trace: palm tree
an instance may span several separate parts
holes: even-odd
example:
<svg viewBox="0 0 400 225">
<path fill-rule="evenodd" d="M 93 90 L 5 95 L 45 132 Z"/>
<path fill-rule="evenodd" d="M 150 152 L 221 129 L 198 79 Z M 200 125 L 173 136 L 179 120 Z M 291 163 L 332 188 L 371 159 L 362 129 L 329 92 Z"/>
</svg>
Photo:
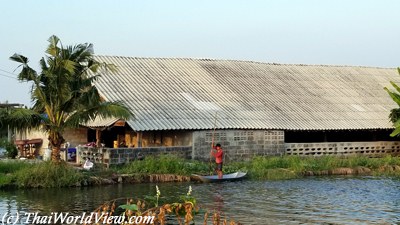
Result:
<svg viewBox="0 0 400 225">
<path fill-rule="evenodd" d="M 391 84 L 395 89 L 395 91 L 391 91 L 386 87 L 384 88 L 388 93 L 395 103 L 396 102 L 399 106 L 399 108 L 396 108 L 392 109 L 389 115 L 389 117 L 390 121 L 394 124 L 395 130 L 389 135 L 393 137 L 396 136 L 398 136 L 400 133 L 400 87 L 393 82 L 391 80 Z M 400 75 L 400 68 L 398 68 L 398 72 Z"/>
<path fill-rule="evenodd" d="M 111 102 L 103 101 L 97 89 L 93 84 L 100 76 L 99 71 L 115 71 L 114 66 L 96 61 L 93 56 L 94 53 L 92 44 L 80 44 L 73 46 L 63 46 L 58 37 L 53 35 L 49 39 L 49 45 L 46 51 L 47 55 L 40 60 L 41 73 L 37 73 L 35 70 L 28 66 L 28 58 L 22 55 L 14 54 L 10 59 L 21 64 L 22 69 L 17 78 L 22 81 L 32 82 L 31 98 L 34 103 L 32 109 L 15 109 L 6 116 L 0 117 L 3 122 L 16 129 L 42 128 L 47 132 L 50 145 L 52 149 L 52 161 L 60 161 L 60 152 L 61 146 L 64 142 L 63 133 L 66 127 L 75 127 L 94 119 L 98 116 L 105 118 L 110 117 L 115 117 L 124 119 L 128 119 L 131 115 L 127 107 L 120 102 Z"/>
</svg>

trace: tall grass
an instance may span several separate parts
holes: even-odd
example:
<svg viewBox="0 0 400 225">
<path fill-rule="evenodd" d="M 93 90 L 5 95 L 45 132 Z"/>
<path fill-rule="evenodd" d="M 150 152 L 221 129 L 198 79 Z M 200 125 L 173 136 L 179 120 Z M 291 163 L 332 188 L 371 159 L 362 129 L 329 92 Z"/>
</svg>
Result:
<svg viewBox="0 0 400 225">
<path fill-rule="evenodd" d="M 13 183 L 13 176 L 9 174 L 4 174 L 0 173 L 0 187 L 4 187 L 11 186 Z"/>
<path fill-rule="evenodd" d="M 15 173 L 20 170 L 30 167 L 31 165 L 25 162 L 18 161 L 12 160 L 1 160 L 0 163 L 0 187 L 4 187 L 11 186 L 14 184 L 15 178 Z"/>
<path fill-rule="evenodd" d="M 137 160 L 123 166 L 115 167 L 111 168 L 115 171 L 119 173 L 133 174 L 137 173 L 144 174 L 169 174 L 186 175 L 190 175 L 193 173 L 206 173 L 209 171 L 209 167 L 207 163 L 196 161 L 187 160 L 171 155 L 161 155 L 157 157 L 153 156 L 146 157 L 144 160 Z"/>
<path fill-rule="evenodd" d="M 64 163 L 57 164 L 52 162 L 44 162 L 42 163 L 37 163 L 28 168 L 24 168 L 20 170 L 15 173 L 16 183 L 19 187 L 54 187 L 73 186 L 80 182 L 83 178 L 83 176 L 80 172 Z"/>
<path fill-rule="evenodd" d="M 9 160 L 1 160 L 0 163 L 0 173 L 6 174 L 11 173 L 15 173 L 15 172 L 20 170 L 31 166 L 31 164 L 23 161 Z"/>
<path fill-rule="evenodd" d="M 383 175 L 400 176 L 400 172 L 392 169 L 381 169 L 390 166 L 400 166 L 400 158 L 389 156 L 381 158 L 369 158 L 365 156 L 337 157 L 333 156 L 311 157 L 290 156 L 276 157 L 255 157 L 249 161 L 235 162 L 229 162 L 225 163 L 223 169 L 225 174 L 240 171 L 246 171 L 251 178 L 256 179 L 268 179 L 272 180 L 283 179 L 289 179 L 301 177 L 308 171 L 316 172 L 333 170 L 339 168 L 348 168 L 353 169 L 359 167 L 366 167 L 370 169 L 377 175 Z M 211 171 L 208 162 L 191 161 L 182 159 L 175 156 L 164 155 L 157 157 L 148 157 L 141 161 L 135 161 L 123 166 L 118 167 L 114 167 L 114 171 L 118 173 L 139 174 L 169 174 L 190 175 L 194 173 L 199 174 L 207 174 Z M 212 164 L 212 170 L 215 164 Z"/>
<path fill-rule="evenodd" d="M 350 168 L 365 167 L 371 169 L 374 173 L 378 175 L 386 173 L 384 168 L 388 166 L 400 166 L 400 158 L 388 155 L 382 158 L 370 158 L 366 156 L 353 156 L 344 158 L 332 156 L 312 157 L 289 156 L 277 157 L 256 157 L 246 163 L 238 164 L 241 165 L 235 169 L 246 170 L 252 178 L 259 179 L 288 179 L 303 176 L 304 172 L 309 171 L 316 172 L 323 171 L 327 171 L 339 168 Z M 391 170 L 389 174 L 400 176 L 400 171 L 395 171 Z"/>
<path fill-rule="evenodd" d="M 65 163 L 55 164 L 51 162 L 43 162 L 37 163 L 17 161 L 0 161 L 0 187 L 12 186 L 23 187 L 56 187 L 71 186 L 75 185 L 83 180 L 84 178 L 83 174 L 73 168 L 69 166 Z"/>
</svg>

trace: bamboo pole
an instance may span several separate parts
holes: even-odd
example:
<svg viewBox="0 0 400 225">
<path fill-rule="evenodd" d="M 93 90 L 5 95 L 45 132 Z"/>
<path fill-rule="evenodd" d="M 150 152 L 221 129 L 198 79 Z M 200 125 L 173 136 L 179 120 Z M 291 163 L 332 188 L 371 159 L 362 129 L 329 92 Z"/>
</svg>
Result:
<svg viewBox="0 0 400 225">
<path fill-rule="evenodd" d="M 217 117 L 217 112 L 215 113 L 214 122 L 213 128 L 212 139 L 211 148 L 211 152 L 213 151 L 214 143 L 214 139 L 216 127 Z M 213 172 L 212 171 L 212 154 L 210 154 L 210 159 L 209 164 L 210 174 L 211 176 Z"/>
</svg>

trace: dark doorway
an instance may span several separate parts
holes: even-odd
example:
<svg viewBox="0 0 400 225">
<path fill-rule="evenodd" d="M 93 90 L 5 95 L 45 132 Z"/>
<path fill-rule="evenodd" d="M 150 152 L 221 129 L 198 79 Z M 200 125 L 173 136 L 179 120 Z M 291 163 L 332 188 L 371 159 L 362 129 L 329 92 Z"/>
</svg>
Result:
<svg viewBox="0 0 400 225">
<path fill-rule="evenodd" d="M 128 131 L 132 131 L 132 129 L 127 125 L 123 126 L 115 126 L 104 128 L 101 131 L 101 142 L 106 146 L 104 147 L 113 148 L 114 146 L 114 141 L 117 141 L 117 143 L 124 141 L 126 132 Z M 96 142 L 96 130 L 94 129 L 88 129 L 88 142 Z"/>
</svg>

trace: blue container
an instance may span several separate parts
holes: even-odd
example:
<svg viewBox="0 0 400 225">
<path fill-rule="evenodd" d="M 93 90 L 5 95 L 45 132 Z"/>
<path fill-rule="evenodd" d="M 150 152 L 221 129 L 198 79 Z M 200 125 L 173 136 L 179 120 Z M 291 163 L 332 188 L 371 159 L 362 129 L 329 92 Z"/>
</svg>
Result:
<svg viewBox="0 0 400 225">
<path fill-rule="evenodd" d="M 76 162 L 76 148 L 68 148 L 67 153 L 68 161 Z"/>
</svg>

